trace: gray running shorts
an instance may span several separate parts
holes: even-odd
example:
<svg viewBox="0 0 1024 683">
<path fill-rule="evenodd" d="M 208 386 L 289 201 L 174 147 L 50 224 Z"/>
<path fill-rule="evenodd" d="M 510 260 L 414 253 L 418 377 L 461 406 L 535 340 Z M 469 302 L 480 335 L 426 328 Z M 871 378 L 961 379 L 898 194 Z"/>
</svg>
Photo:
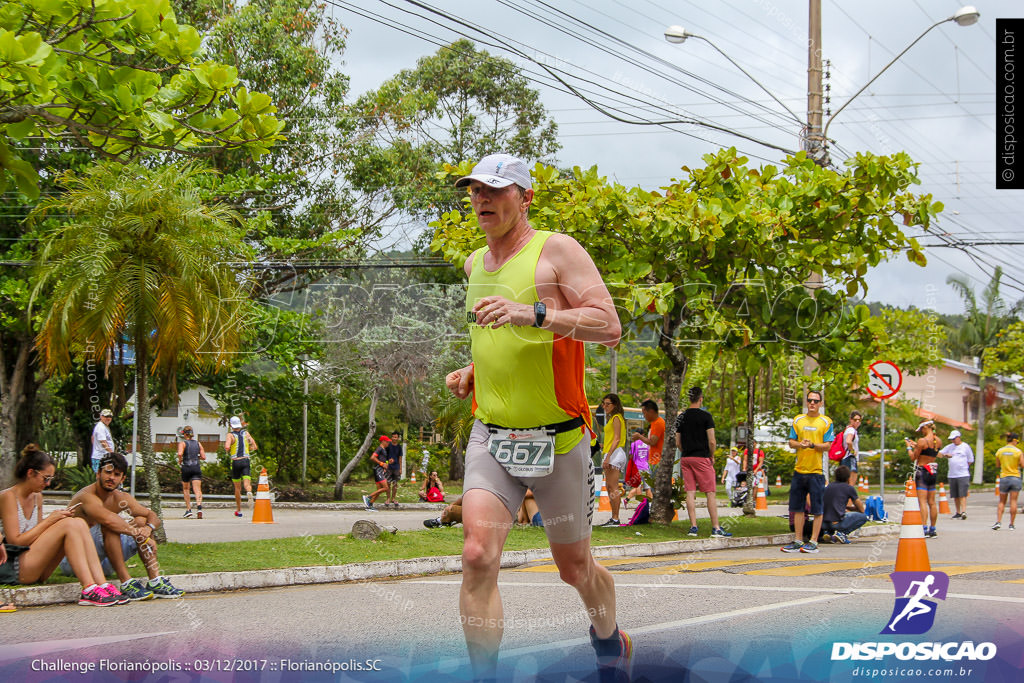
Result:
<svg viewBox="0 0 1024 683">
<path fill-rule="evenodd" d="M 510 475 L 491 455 L 487 449 L 489 431 L 478 419 L 474 424 L 466 449 L 466 470 L 463 489 L 464 493 L 472 489 L 482 489 L 493 493 L 506 507 L 512 520 L 516 518 L 528 487 L 533 491 L 549 542 L 561 544 L 574 543 L 591 536 L 594 505 L 594 477 L 589 440 L 585 437 L 567 453 L 556 455 L 552 474 L 537 478 L 517 478 Z"/>
<path fill-rule="evenodd" d="M 950 497 L 955 498 L 964 498 L 968 497 L 970 478 L 965 476 L 963 477 L 949 478 L 948 481 L 950 488 Z"/>
</svg>

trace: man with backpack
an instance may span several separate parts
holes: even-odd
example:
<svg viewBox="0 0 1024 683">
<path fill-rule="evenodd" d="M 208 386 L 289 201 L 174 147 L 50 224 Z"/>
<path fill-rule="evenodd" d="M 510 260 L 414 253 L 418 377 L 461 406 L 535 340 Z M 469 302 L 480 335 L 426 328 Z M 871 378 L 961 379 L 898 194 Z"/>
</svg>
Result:
<svg viewBox="0 0 1024 683">
<path fill-rule="evenodd" d="M 838 435 L 830 451 L 830 460 L 838 461 L 840 466 L 846 466 L 851 472 L 849 484 L 855 488 L 858 480 L 859 434 L 858 429 L 862 422 L 862 414 L 855 410 L 850 413 L 849 422 L 842 434 Z"/>
</svg>

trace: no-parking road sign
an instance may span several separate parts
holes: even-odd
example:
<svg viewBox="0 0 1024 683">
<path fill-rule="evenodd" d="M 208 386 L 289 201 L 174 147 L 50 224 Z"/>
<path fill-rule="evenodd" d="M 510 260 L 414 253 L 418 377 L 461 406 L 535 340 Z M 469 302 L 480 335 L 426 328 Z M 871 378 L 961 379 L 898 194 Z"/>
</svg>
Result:
<svg viewBox="0 0 1024 683">
<path fill-rule="evenodd" d="M 887 399 L 897 394 L 902 384 L 902 375 L 899 369 L 894 363 L 887 361 L 879 361 L 872 364 L 869 368 L 867 391 L 877 399 Z"/>
</svg>

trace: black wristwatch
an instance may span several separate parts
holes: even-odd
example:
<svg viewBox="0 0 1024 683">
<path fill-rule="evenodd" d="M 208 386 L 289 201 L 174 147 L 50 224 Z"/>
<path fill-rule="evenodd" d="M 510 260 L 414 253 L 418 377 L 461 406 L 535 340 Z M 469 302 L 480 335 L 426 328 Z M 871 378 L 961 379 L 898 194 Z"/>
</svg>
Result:
<svg viewBox="0 0 1024 683">
<path fill-rule="evenodd" d="M 534 308 L 535 320 L 532 326 L 539 328 L 543 325 L 546 315 L 546 305 L 542 302 L 539 301 L 534 303 Z"/>
</svg>

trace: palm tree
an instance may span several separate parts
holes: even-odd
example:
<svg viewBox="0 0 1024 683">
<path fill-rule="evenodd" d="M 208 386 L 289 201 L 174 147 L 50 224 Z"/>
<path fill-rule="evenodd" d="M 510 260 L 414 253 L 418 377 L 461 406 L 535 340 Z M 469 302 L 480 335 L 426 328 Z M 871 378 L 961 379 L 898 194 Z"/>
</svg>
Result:
<svg viewBox="0 0 1024 683">
<path fill-rule="evenodd" d="M 977 300 L 974 291 L 965 277 L 958 275 L 947 276 L 947 282 L 962 298 L 965 305 L 966 319 L 960 327 L 950 331 L 950 345 L 954 353 L 977 358 L 979 367 L 979 389 L 977 395 L 977 433 L 975 467 L 972 483 L 982 484 L 984 455 L 986 407 L 985 402 L 986 387 L 983 364 L 983 351 L 996 345 L 999 332 L 1012 322 L 1010 311 L 1000 294 L 1001 267 L 997 266 L 991 280 L 982 292 L 981 301 Z"/>
<path fill-rule="evenodd" d="M 60 178 L 67 193 L 41 203 L 31 217 L 43 227 L 32 300 L 48 289 L 52 306 L 44 316 L 36 344 L 47 370 L 68 373 L 72 355 L 103 364 L 125 339 L 135 350 L 139 438 L 153 510 L 161 515 L 158 477 L 151 439 L 149 377 L 155 373 L 171 396 L 176 393 L 174 378 L 180 368 L 223 370 L 240 342 L 239 321 L 246 302 L 245 287 L 235 273 L 223 264 L 244 249 L 238 215 L 220 206 L 206 206 L 200 198 L 196 180 L 208 172 L 194 164 L 172 165 L 156 168 L 103 162 L 78 175 L 69 171 Z"/>
</svg>

